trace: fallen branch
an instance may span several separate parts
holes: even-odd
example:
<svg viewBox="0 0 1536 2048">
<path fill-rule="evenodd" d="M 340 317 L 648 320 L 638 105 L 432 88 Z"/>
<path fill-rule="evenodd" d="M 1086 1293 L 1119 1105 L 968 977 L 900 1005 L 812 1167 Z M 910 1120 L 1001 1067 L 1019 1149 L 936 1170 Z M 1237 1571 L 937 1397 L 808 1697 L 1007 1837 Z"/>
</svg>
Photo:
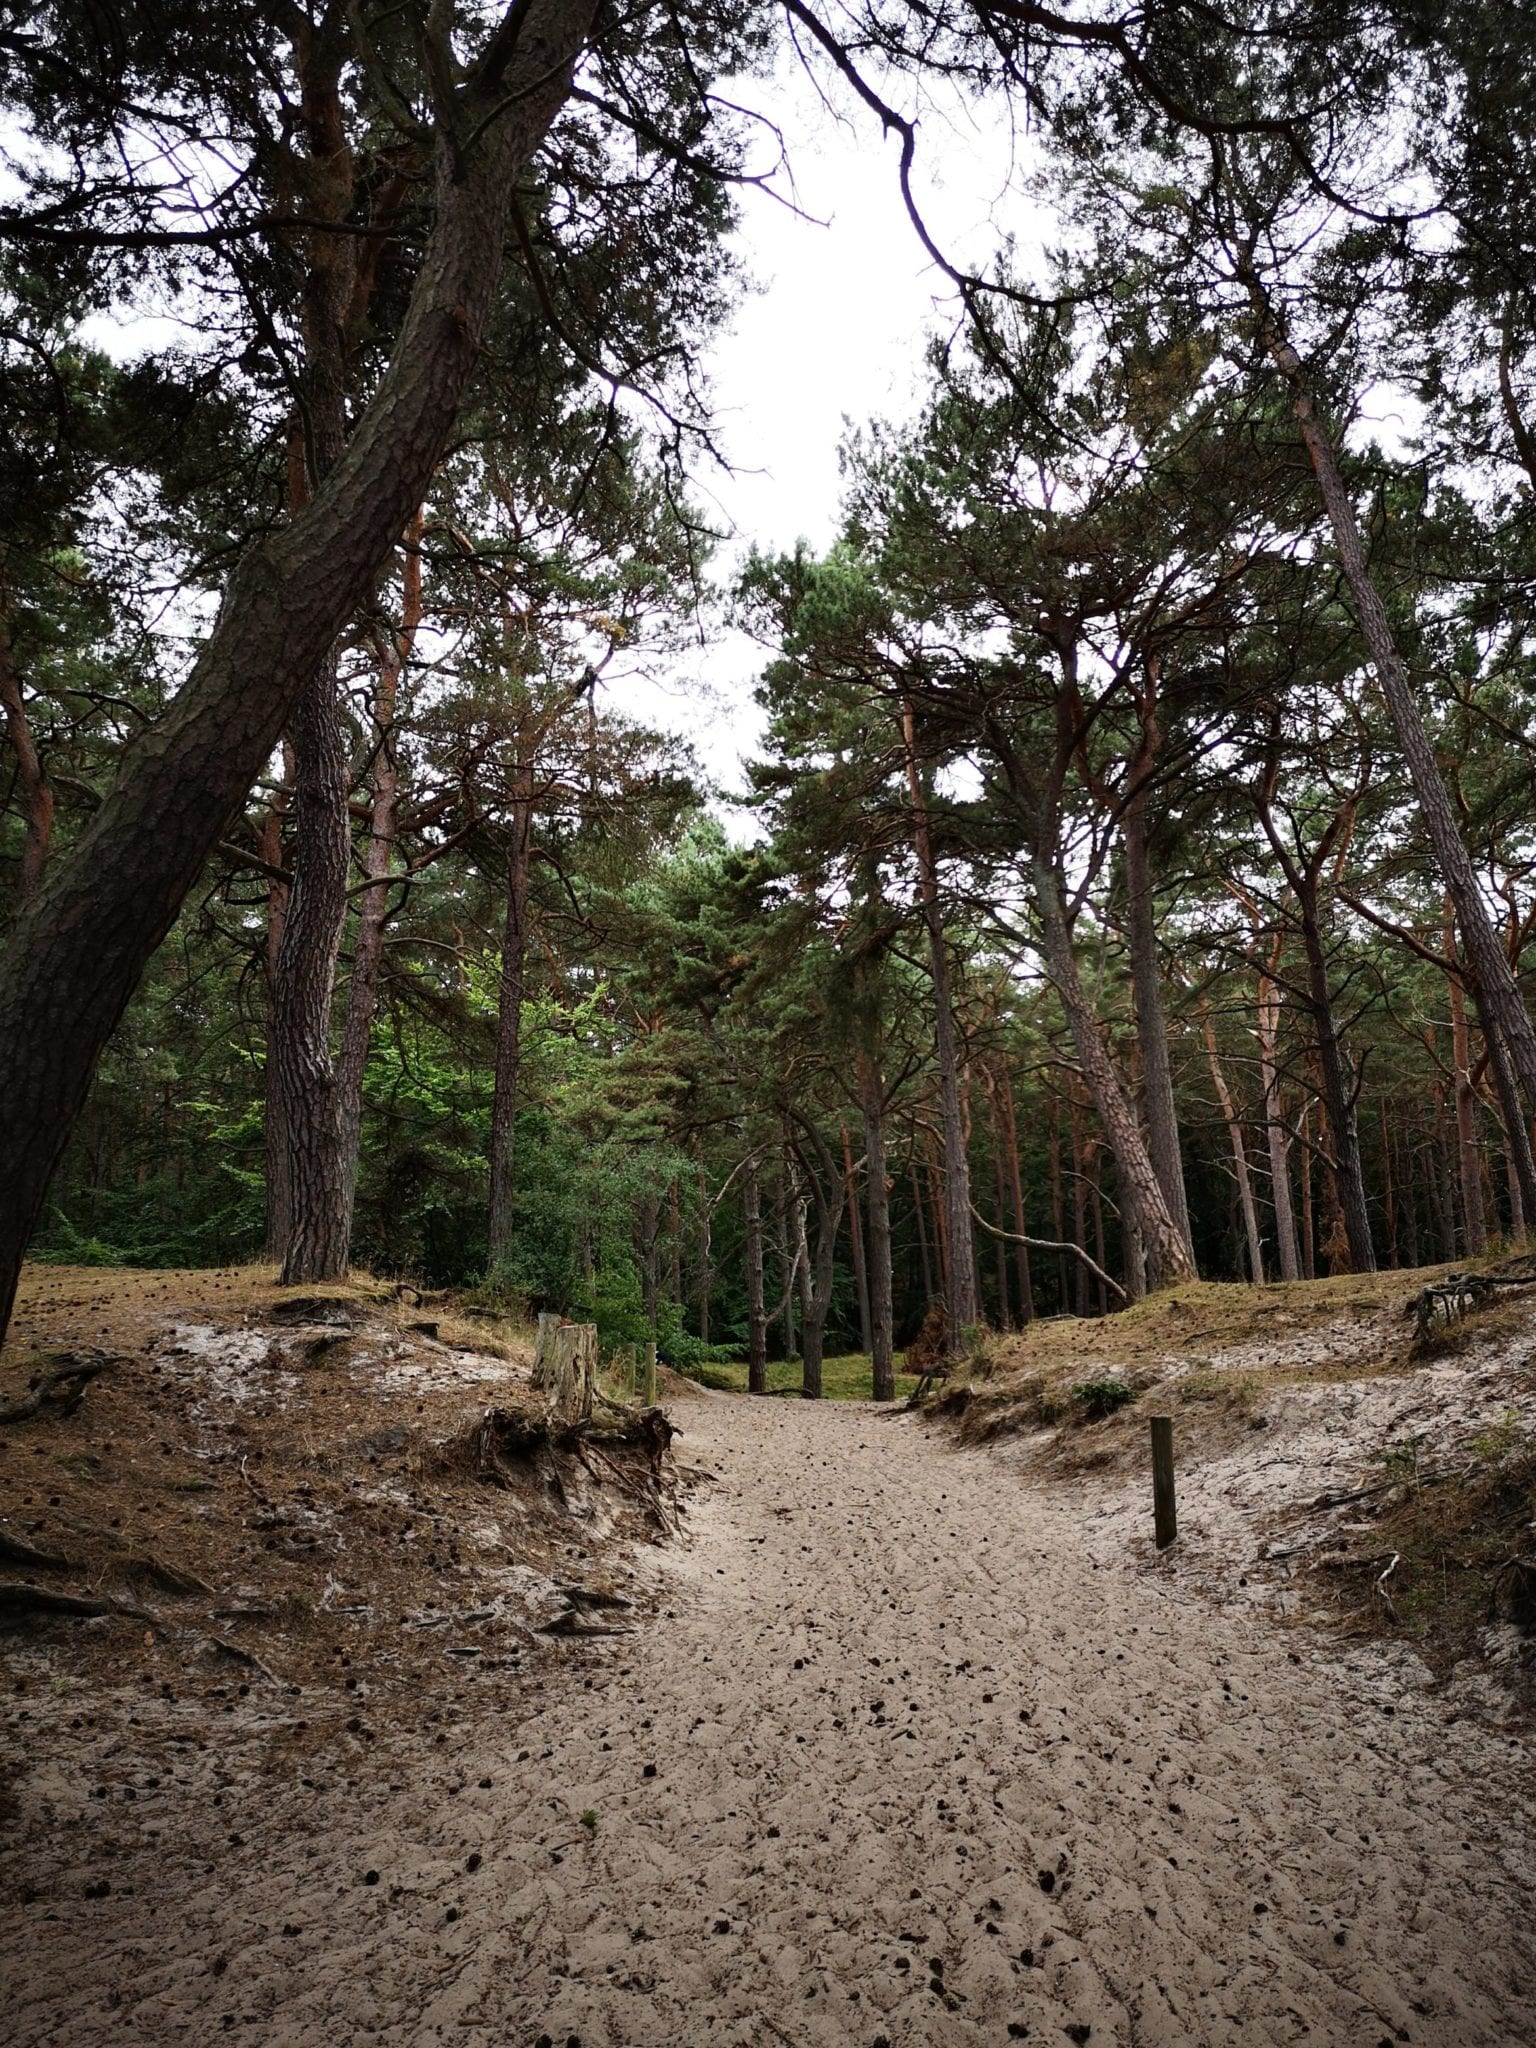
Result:
<svg viewBox="0 0 1536 2048">
<path fill-rule="evenodd" d="M 1375 1590 L 1381 1596 L 1394 1623 L 1398 1618 L 1391 1597 L 1386 1590 L 1386 1583 L 1395 1571 L 1400 1561 L 1400 1553 L 1394 1552 L 1390 1561 L 1375 1583 Z"/>
<path fill-rule="evenodd" d="M 972 1217 L 989 1234 L 1006 1242 L 1020 1244 L 1030 1249 L 1072 1254 L 1080 1260 L 1098 1280 L 1110 1289 L 1123 1301 L 1128 1299 L 1125 1289 L 1117 1282 L 1080 1246 L 1072 1242 L 1048 1240 L 1005 1230 L 989 1222 L 972 1203 L 970 1207 Z"/>
<path fill-rule="evenodd" d="M 60 1615 L 83 1618 L 117 1615 L 142 1621 L 158 1629 L 161 1625 L 155 1616 L 138 1607 L 108 1599 L 80 1596 L 58 1592 L 27 1582 L 0 1582 L 0 1626 L 33 1616 Z"/>
<path fill-rule="evenodd" d="M 78 1407 L 89 1382 L 120 1361 L 115 1355 L 99 1352 L 83 1352 L 60 1355 L 52 1365 L 30 1382 L 27 1394 L 0 1406 L 0 1426 L 30 1419 L 47 1403 L 56 1399 L 60 1415 L 69 1416 Z"/>
</svg>

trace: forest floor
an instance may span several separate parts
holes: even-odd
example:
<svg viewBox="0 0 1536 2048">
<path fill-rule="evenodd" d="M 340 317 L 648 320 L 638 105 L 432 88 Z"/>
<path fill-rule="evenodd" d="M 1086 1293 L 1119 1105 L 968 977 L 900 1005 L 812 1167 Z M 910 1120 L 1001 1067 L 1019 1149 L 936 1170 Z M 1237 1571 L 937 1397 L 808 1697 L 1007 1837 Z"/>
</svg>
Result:
<svg viewBox="0 0 1536 2048">
<path fill-rule="evenodd" d="M 148 1643 L 123 1662 L 123 1620 L 11 1637 L 0 1936 L 7 1957 L 8 2042 L 945 2048 L 1012 2041 L 1516 2048 L 1536 2042 L 1536 1790 L 1516 1676 L 1490 1652 L 1448 1663 L 1317 1593 L 1320 1496 L 1377 1487 L 1404 1420 L 1427 1445 L 1432 1384 L 1450 1403 L 1524 1412 L 1526 1327 L 1491 1324 L 1466 1350 L 1417 1364 L 1367 1343 L 1333 1376 L 1281 1385 L 1261 1379 L 1327 1361 L 1328 1315 L 1271 1343 L 1255 1394 L 1179 1410 L 1183 1534 L 1159 1557 L 1150 1546 L 1145 1480 L 1126 1415 L 1084 1425 L 1031 1413 L 1035 1367 L 1003 1361 L 1020 1434 L 961 1442 L 944 1420 L 852 1405 L 741 1398 L 674 1389 L 683 1454 L 696 1476 L 686 1538 L 647 1552 L 593 1545 L 580 1568 L 604 1569 L 638 1606 L 625 1637 L 547 1638 L 457 1666 L 445 1639 L 404 1690 L 353 1648 L 327 1678 L 301 1630 L 303 1690 L 176 1676 Z M 1170 1348 L 1127 1330 L 1128 1371 L 1164 1375 Z M 1373 1331 L 1406 1275 L 1339 1328 Z"/>
</svg>

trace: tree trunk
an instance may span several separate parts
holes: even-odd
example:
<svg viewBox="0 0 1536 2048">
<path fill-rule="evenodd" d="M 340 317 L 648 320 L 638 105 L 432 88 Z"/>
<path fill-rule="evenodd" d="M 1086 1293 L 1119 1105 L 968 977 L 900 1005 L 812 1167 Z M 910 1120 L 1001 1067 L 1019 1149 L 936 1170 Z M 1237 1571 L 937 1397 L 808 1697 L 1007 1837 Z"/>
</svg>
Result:
<svg viewBox="0 0 1536 2048">
<path fill-rule="evenodd" d="M 873 1055 L 860 1053 L 858 1067 L 867 1177 L 868 1272 L 873 1399 L 887 1402 L 895 1398 L 891 1243 L 886 1158 L 884 1083 Z"/>
<path fill-rule="evenodd" d="M 1486 1032 L 1503 1036 L 1528 1110 L 1536 1113 L 1536 1031 L 1512 966 L 1496 936 L 1403 660 L 1397 649 L 1385 607 L 1371 575 L 1356 514 L 1339 467 L 1337 455 L 1311 393 L 1301 359 L 1260 300 L 1266 345 L 1293 390 L 1293 410 L 1316 477 L 1344 574 L 1354 600 L 1358 621 L 1418 800 L 1426 831 L 1444 882 L 1452 898 L 1469 961 L 1478 1008 Z"/>
<path fill-rule="evenodd" d="M 1005 1231 L 1007 1227 L 1007 1211 L 1005 1169 L 1000 1128 L 994 1089 L 989 1087 L 988 1098 L 991 1115 L 991 1147 L 993 1174 L 994 1208 L 999 1228 Z M 995 1240 L 998 1326 L 1004 1333 L 1011 1332 L 1014 1326 L 1010 1295 L 1009 1272 L 1006 1239 L 1000 1236 Z"/>
<path fill-rule="evenodd" d="M 498 992 L 497 1042 L 490 1141 L 487 1273 L 493 1284 L 505 1284 L 513 1271 L 516 1228 L 515 1131 L 521 1056 L 521 1022 L 525 991 L 528 939 L 528 904 L 531 864 L 533 796 L 533 763 L 520 760 L 511 769 L 504 930 Z"/>
<path fill-rule="evenodd" d="M 8 1325 L 22 1259 L 51 1177 L 89 1088 L 100 1053 L 211 850 L 271 753 L 301 690 L 322 662 L 425 491 L 457 415 L 501 274 L 501 254 L 512 190 L 569 92 L 573 67 L 595 17 L 594 0 L 532 0 L 517 10 L 518 36 L 494 38 L 492 76 L 477 70 L 459 94 L 463 142 L 436 151 L 436 214 L 388 370 L 350 437 L 345 453 L 305 512 L 288 527 L 253 544 L 230 580 L 217 622 L 165 717 L 130 747 L 118 778 L 67 860 L 57 861 L 12 924 L 0 972 L 0 1159 L 0 1336 Z"/>
<path fill-rule="evenodd" d="M 1303 1273 L 1308 1280 L 1316 1278 L 1316 1250 L 1313 1189 L 1313 1158 L 1309 1138 L 1310 1102 L 1304 1102 L 1300 1122 L 1300 1146 Z"/>
<path fill-rule="evenodd" d="M 910 1187 L 917 1233 L 926 1313 L 936 1299 L 933 1267 L 925 1218 L 924 1201 L 921 1189 L 915 1149 L 910 1164 Z"/>
<path fill-rule="evenodd" d="M 292 1207 L 289 1192 L 287 1138 L 282 1077 L 272 1050 L 271 1016 L 278 961 L 289 895 L 288 883 L 269 879 L 264 959 L 267 1006 L 267 1039 L 264 1063 L 265 1255 L 269 1262 L 281 1266 L 291 1229 Z M 279 788 L 271 794 L 259 841 L 260 854 L 270 869 L 283 870 L 283 820 L 289 805 L 294 766 L 290 744 L 283 743 L 283 777 Z"/>
<path fill-rule="evenodd" d="M 1279 941 L 1267 972 L 1261 968 L 1258 979 L 1257 1036 L 1280 1277 L 1284 1281 L 1298 1280 L 1301 1269 L 1291 1188 L 1289 1158 L 1289 1133 L 1285 1123 L 1278 1063 L 1279 1025 L 1279 999 L 1272 972 L 1278 961 Z"/>
<path fill-rule="evenodd" d="M 1037 853 L 1032 863 L 1045 966 L 1066 1014 L 1082 1074 L 1115 1160 L 1123 1201 L 1134 1208 L 1136 1228 L 1146 1261 L 1147 1286 L 1153 1290 L 1197 1277 L 1188 1243 L 1170 1211 L 1136 1121 L 1103 1042 L 1096 1015 L 1078 974 L 1062 895 L 1061 878 L 1053 860 Z"/>
<path fill-rule="evenodd" d="M 1201 1018 L 1212 1078 L 1219 1105 L 1228 1128 L 1233 1154 L 1236 1183 L 1245 1234 L 1250 1278 L 1255 1285 L 1262 1285 L 1265 1277 L 1260 1233 L 1242 1126 L 1222 1068 L 1213 1024 L 1208 1009 L 1201 1003 Z"/>
<path fill-rule="evenodd" d="M 748 1325 L 748 1391 L 755 1396 L 767 1393 L 766 1361 L 767 1354 L 760 1182 L 755 1154 L 750 1156 L 745 1167 L 743 1196 L 745 1228 L 746 1282 Z"/>
<path fill-rule="evenodd" d="M 1308 1007 L 1313 1021 L 1321 1094 L 1329 1131 L 1330 1175 L 1353 1270 L 1361 1273 L 1377 1270 L 1364 1186 L 1354 1087 L 1336 1025 L 1321 929 L 1315 877 L 1299 873 L 1298 908 L 1308 975 Z"/>
<path fill-rule="evenodd" d="M 1049 1147 L 1049 1168 L 1050 1174 L 1053 1236 L 1058 1243 L 1064 1242 L 1066 1237 L 1065 1215 L 1061 1158 L 1061 1100 L 1059 1092 L 1053 1087 L 1051 1096 L 1052 1108 Z M 1065 1253 L 1058 1252 L 1056 1259 L 1057 1290 L 1056 1294 L 1057 1312 L 1063 1314 L 1069 1313 L 1068 1272 Z"/>
<path fill-rule="evenodd" d="M 1128 935 L 1137 1041 L 1140 1050 L 1149 1154 L 1169 1215 L 1188 1248 L 1192 1243 L 1161 984 L 1147 818 L 1148 784 L 1159 742 L 1152 678 L 1142 708 L 1142 738 L 1128 769 L 1131 791 L 1122 811 L 1121 828 L 1128 896 Z"/>
<path fill-rule="evenodd" d="M 299 697 L 290 729 L 295 763 L 291 894 L 272 986 L 268 1055 L 275 1075 L 277 1116 L 285 1144 L 289 1226 L 282 1248 L 281 1281 L 305 1283 L 341 1277 L 348 1265 L 352 1201 L 341 1078 L 332 1055 L 332 1011 L 350 871 L 350 769 L 338 690 L 337 649 L 333 646 L 317 664 Z M 319 221 L 345 222 L 355 197 L 355 166 L 346 142 L 340 79 L 347 50 L 334 17 L 313 27 L 301 15 L 294 37 L 300 116 L 308 163 L 306 259 L 299 293 L 303 350 L 299 401 L 289 434 L 289 514 L 298 515 L 340 460 L 345 444 L 349 329 L 356 282 L 356 241 Z"/>
<path fill-rule="evenodd" d="M 861 1219 L 850 1138 L 846 1121 L 840 1118 L 840 1127 L 844 1164 L 844 1174 L 849 1221 L 849 1240 L 860 1320 L 861 1350 L 872 1357 L 871 1306 Z"/>
<path fill-rule="evenodd" d="M 701 1138 L 695 1136 L 697 1190 L 700 1210 L 697 1308 L 699 1340 L 706 1345 L 710 1342 L 712 1283 L 712 1252 L 711 1211 Z"/>
<path fill-rule="evenodd" d="M 963 1349 L 980 1319 L 970 1207 L 970 1177 L 965 1141 L 948 958 L 940 907 L 937 871 L 927 804 L 918 765 L 912 706 L 903 702 L 902 725 L 920 901 L 928 937 L 935 1026 L 935 1051 L 940 1090 L 944 1153 L 944 1186 L 948 1340 L 951 1349 Z"/>
<path fill-rule="evenodd" d="M 51 844 L 55 810 L 53 790 L 32 735 L 8 627 L 0 617 L 0 707 L 4 711 L 6 731 L 16 758 L 18 776 L 26 799 L 26 826 L 16 900 L 17 906 L 24 905 L 35 892 L 41 880 Z"/>
<path fill-rule="evenodd" d="M 807 1163 L 806 1172 L 816 1213 L 816 1245 L 813 1263 L 807 1259 L 807 1268 L 813 1272 L 813 1280 L 802 1302 L 802 1396 L 807 1399 L 822 1399 L 824 1339 L 834 1283 L 836 1246 L 843 1212 L 845 1183 L 818 1129 L 807 1117 L 798 1118 L 815 1155 L 815 1169 Z M 801 1248 L 805 1250 L 805 1202 L 799 1206 Z"/>
<path fill-rule="evenodd" d="M 1471 1049 L 1464 994 L 1458 977 L 1453 970 L 1447 977 L 1451 1025 L 1458 1161 L 1462 1201 L 1464 1249 L 1468 1256 L 1482 1254 L 1488 1244 L 1482 1181 L 1482 1165 L 1477 1132 L 1477 1097 L 1471 1074 Z M 1454 956 L 1453 906 L 1447 898 L 1445 939 L 1448 960 Z"/>
<path fill-rule="evenodd" d="M 1033 1284 L 1028 1244 L 1022 1241 L 1027 1234 L 1015 1103 L 1011 1077 L 1005 1066 L 1001 1082 L 1001 1101 L 1010 1193 L 1012 1198 L 1014 1230 L 1018 1241 L 1015 1245 L 1021 1323 L 1026 1326 L 1034 1319 Z"/>
<path fill-rule="evenodd" d="M 342 1128 L 342 1183 L 347 1205 L 349 1237 L 359 1171 L 364 1081 L 374 1020 L 385 929 L 389 913 L 390 873 L 397 830 L 399 781 L 396 736 L 399 687 L 421 619 L 421 517 L 419 512 L 406 532 L 402 576 L 402 615 L 398 631 L 375 639 L 377 666 L 373 710 L 372 805 L 363 856 L 363 873 L 369 885 L 360 895 L 348 1002 L 337 1069 Z"/>
<path fill-rule="evenodd" d="M 347 1272 L 350 1205 L 342 1182 L 343 1136 L 341 1104 L 331 1046 L 331 1018 L 337 957 L 345 912 L 351 850 L 347 803 L 350 772 L 339 716 L 335 667 L 326 659 L 300 697 L 292 723 L 296 772 L 293 795 L 293 879 L 277 958 L 269 1028 L 269 1058 L 276 1062 L 286 1154 L 290 1225 L 280 1273 L 282 1284 L 302 1284 L 337 1278 Z"/>
</svg>

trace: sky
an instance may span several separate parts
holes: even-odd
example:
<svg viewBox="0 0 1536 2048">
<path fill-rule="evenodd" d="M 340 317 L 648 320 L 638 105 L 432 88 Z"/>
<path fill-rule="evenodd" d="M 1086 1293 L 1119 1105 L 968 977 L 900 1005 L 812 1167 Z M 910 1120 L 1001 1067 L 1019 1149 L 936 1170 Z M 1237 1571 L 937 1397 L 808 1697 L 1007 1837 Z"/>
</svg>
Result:
<svg viewBox="0 0 1536 2048">
<path fill-rule="evenodd" d="M 920 392 L 924 340 L 955 321 L 955 288 L 926 254 L 905 212 L 899 187 L 897 145 L 866 110 L 838 119 L 802 73 L 742 85 L 738 97 L 775 118 L 785 135 L 797 212 L 748 187 L 736 248 L 755 285 L 708 357 L 719 442 L 731 469 L 700 465 L 694 490 L 708 513 L 732 533 L 716 559 L 722 578 L 750 546 L 788 550 L 801 538 L 822 549 L 836 537 L 840 495 L 837 451 L 847 423 L 911 416 Z M 920 119 L 915 185 L 930 233 L 955 264 L 984 267 L 1004 232 L 1028 247 L 1039 245 L 1039 216 L 1021 187 L 1022 171 L 1006 127 L 978 128 L 959 103 L 929 106 Z M 753 752 L 761 726 L 749 693 L 764 652 L 740 632 L 722 631 L 656 681 L 625 680 L 614 706 L 688 737 L 711 778 L 725 789 L 741 786 L 741 760 Z"/>
</svg>

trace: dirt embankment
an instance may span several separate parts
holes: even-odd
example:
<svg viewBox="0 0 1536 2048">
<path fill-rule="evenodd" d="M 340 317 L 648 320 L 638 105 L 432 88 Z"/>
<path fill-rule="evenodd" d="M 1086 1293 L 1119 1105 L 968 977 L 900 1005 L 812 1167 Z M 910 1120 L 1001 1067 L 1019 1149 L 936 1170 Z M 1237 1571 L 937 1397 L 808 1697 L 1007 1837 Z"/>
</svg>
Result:
<svg viewBox="0 0 1536 2048">
<path fill-rule="evenodd" d="M 188 1687 L 230 1703 L 318 1692 L 334 1713 L 407 1713 L 450 1672 L 477 1683 L 536 1658 L 549 1628 L 575 1627 L 596 1601 L 643 1599 L 647 1576 L 624 1545 L 671 1535 L 680 1514 L 665 1422 L 611 1413 L 592 1431 L 550 1430 L 533 1390 L 525 1334 L 498 1321 L 363 1281 L 296 1294 L 260 1271 L 146 1274 L 45 1269 L 30 1275 L 0 1378 L 0 1400 L 25 1409 L 28 1383 L 49 1391 L 41 1409 L 0 1429 L 0 1619 L 23 1624 L 30 1609 L 75 1609 L 74 1626 L 31 1661 L 57 1690 L 134 1664 L 138 1683 L 164 1694 Z M 22 1695 L 29 1670 L 25 1630 L 9 1642 Z"/>
<path fill-rule="evenodd" d="M 1536 1287 L 1515 1288 L 1446 1321 L 1437 1315 L 1424 1342 L 1410 1305 L 1436 1269 L 1270 1287 L 1190 1286 L 1102 1322 L 1047 1323 L 1020 1337 L 993 1341 L 974 1371 L 958 1375 L 934 1405 L 968 1443 L 1007 1441 L 1036 1485 L 1071 1488 L 1111 1548 L 1151 1526 L 1147 1414 L 1172 1414 L 1177 1445 L 1181 1571 L 1225 1599 L 1402 1643 L 1501 1713 L 1524 1715 L 1536 1676 Z"/>
</svg>

